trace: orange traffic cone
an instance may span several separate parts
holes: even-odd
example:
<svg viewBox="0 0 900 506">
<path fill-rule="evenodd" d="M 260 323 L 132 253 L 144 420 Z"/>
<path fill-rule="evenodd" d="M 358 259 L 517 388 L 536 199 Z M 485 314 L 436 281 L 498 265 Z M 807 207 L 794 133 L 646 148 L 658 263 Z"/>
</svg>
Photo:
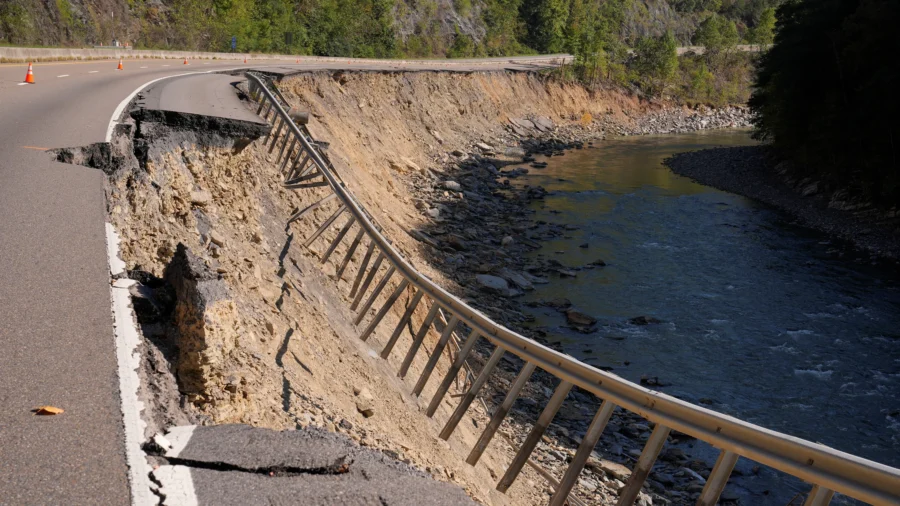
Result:
<svg viewBox="0 0 900 506">
<path fill-rule="evenodd" d="M 187 57 L 185 57 L 184 62 L 183 64 L 186 65 L 190 64 L 188 62 L 188 61 Z"/>
<path fill-rule="evenodd" d="M 120 59 L 118 65 L 117 70 L 122 70 L 124 69 L 123 64 L 123 62 L 121 58 Z"/>
<path fill-rule="evenodd" d="M 244 62 L 242 63 L 246 64 L 248 61 L 246 56 L 245 55 Z"/>
<path fill-rule="evenodd" d="M 298 58 L 297 57 L 296 63 L 298 64 L 300 63 L 300 59 Z"/>
<path fill-rule="evenodd" d="M 33 63 L 29 62 L 28 68 L 25 80 L 25 84 L 26 83 L 34 84 L 35 82 L 33 73 L 32 64 Z"/>
</svg>

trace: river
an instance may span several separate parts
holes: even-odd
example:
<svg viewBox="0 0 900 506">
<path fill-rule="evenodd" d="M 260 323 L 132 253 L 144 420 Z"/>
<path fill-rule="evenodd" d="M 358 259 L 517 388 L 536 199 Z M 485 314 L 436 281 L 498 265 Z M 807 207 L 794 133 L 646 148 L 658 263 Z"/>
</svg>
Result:
<svg viewBox="0 0 900 506">
<path fill-rule="evenodd" d="M 723 145 L 752 144 L 747 131 L 718 131 L 689 134 L 622 138 L 599 142 L 596 147 L 546 159 L 548 168 L 533 169 L 516 184 L 541 185 L 552 194 L 533 204 L 537 220 L 578 226 L 566 236 L 545 242 L 533 255 L 544 255 L 576 268 L 602 258 L 608 266 L 579 272 L 577 277 L 539 286 L 523 298 L 526 302 L 566 297 L 576 308 L 600 320 L 596 333 L 585 335 L 568 329 L 563 314 L 546 307 L 529 309 L 537 327 L 546 327 L 570 355 L 637 383 L 642 375 L 655 376 L 664 384 L 659 390 L 766 427 L 821 443 L 892 466 L 900 466 L 900 286 L 896 273 L 841 257 L 826 237 L 791 224 L 787 217 L 753 201 L 692 182 L 667 170 L 660 162 L 673 153 Z M 786 504 L 793 490 L 805 491 L 804 486 L 761 473 L 759 481 L 742 480 L 744 487 L 756 495 L 750 504 Z M 641 315 L 660 319 L 661 324 L 633 325 L 627 320 Z M 778 494 L 757 495 L 778 488 Z"/>
</svg>

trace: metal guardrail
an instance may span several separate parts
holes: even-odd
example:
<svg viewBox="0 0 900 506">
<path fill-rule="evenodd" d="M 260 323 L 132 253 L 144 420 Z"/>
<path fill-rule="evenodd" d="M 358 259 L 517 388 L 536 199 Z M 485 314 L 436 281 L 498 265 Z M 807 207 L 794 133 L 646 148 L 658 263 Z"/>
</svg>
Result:
<svg viewBox="0 0 900 506">
<path fill-rule="evenodd" d="M 485 338 L 496 347 L 439 435 L 447 441 L 505 353 L 515 354 L 526 363 L 466 460 L 470 464 L 476 464 L 518 396 L 537 367 L 561 380 L 496 488 L 503 493 L 511 486 L 574 385 L 600 398 L 601 403 L 549 504 L 563 506 L 616 407 L 631 411 L 656 424 L 619 498 L 618 505 L 633 505 L 671 431 L 678 430 L 722 450 L 696 504 L 704 506 L 715 506 L 740 456 L 802 479 L 813 486 L 804 506 L 827 506 L 835 492 L 876 505 L 900 505 L 900 470 L 815 443 L 773 431 L 637 385 L 551 349 L 495 323 L 418 272 L 386 239 L 314 146 L 307 132 L 295 125 L 286 109 L 259 76 L 248 75 L 251 98 L 259 104 L 257 112 L 273 124 L 272 132 L 264 141 L 271 153 L 280 144 L 276 164 L 283 176 L 283 186 L 293 189 L 328 187 L 333 193 L 295 213 L 288 222 L 296 221 L 326 202 L 337 198 L 340 207 L 304 242 L 307 248 L 345 213 L 350 215 L 320 260 L 324 264 L 355 224 L 360 227 L 336 273 L 340 277 L 365 236 L 369 241 L 350 293 L 357 326 L 363 322 L 376 299 L 396 274 L 401 281 L 362 331 L 361 340 L 367 339 L 408 286 L 416 291 L 380 356 L 387 358 L 421 300 L 430 300 L 430 309 L 400 367 L 400 376 L 404 378 L 440 308 L 451 315 L 412 393 L 420 395 L 455 328 L 462 322 L 471 329 L 456 358 L 430 402 L 426 415 L 433 416 L 478 339 Z M 367 298 L 363 299 L 383 262 L 387 270 Z"/>
</svg>

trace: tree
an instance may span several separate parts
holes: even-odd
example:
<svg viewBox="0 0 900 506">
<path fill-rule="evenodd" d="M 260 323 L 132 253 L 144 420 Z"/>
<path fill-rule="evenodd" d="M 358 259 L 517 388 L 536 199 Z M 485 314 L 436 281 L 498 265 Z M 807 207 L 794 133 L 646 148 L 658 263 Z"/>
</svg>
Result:
<svg viewBox="0 0 900 506">
<path fill-rule="evenodd" d="M 900 22 L 900 3 L 895 0 L 792 0 L 778 8 L 774 44 L 761 58 L 750 106 L 753 111 L 757 137 L 771 140 L 775 148 L 794 162 L 800 175 L 812 175 L 827 186 L 855 191 L 886 205 L 896 205 L 900 195 L 900 99 L 896 91 L 900 82 L 900 68 L 897 57 L 900 52 L 900 39 L 896 35 L 896 28 Z"/>
<path fill-rule="evenodd" d="M 633 68 L 638 74 L 638 80 L 642 87 L 647 93 L 652 95 L 662 93 L 678 68 L 677 43 L 671 32 L 666 32 L 662 37 L 643 37 L 639 39 L 634 50 L 635 54 Z"/>
<path fill-rule="evenodd" d="M 770 7 L 763 10 L 757 23 L 748 33 L 747 41 L 760 46 L 767 46 L 773 43 L 774 37 L 774 33 L 776 22 L 775 8 Z"/>
<path fill-rule="evenodd" d="M 727 59 L 728 54 L 732 51 L 740 40 L 735 22 L 727 19 L 717 14 L 708 17 L 700 24 L 693 37 L 694 44 L 703 45 L 708 64 L 711 68 L 715 68 Z"/>
</svg>

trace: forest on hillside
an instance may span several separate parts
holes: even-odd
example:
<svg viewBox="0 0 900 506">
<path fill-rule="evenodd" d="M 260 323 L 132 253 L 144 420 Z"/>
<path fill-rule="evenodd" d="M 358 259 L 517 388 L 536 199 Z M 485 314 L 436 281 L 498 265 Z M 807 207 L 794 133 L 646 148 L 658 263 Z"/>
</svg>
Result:
<svg viewBox="0 0 900 506">
<path fill-rule="evenodd" d="M 758 137 L 770 141 L 785 158 L 793 161 L 794 170 L 819 182 L 819 192 L 842 190 L 852 195 L 863 196 L 884 208 L 896 208 L 900 202 L 900 127 L 897 120 L 900 109 L 900 40 L 895 32 L 900 19 L 900 2 L 892 0 L 792 0 L 779 7 L 774 46 L 762 57 L 750 105 L 754 113 Z"/>
<path fill-rule="evenodd" d="M 652 96 L 670 95 L 689 103 L 745 103 L 750 93 L 753 56 L 735 51 L 737 43 L 767 45 L 773 37 L 775 7 L 783 0 L 127 0 L 6 0 L 0 3 L 0 44 L 27 46 L 80 46 L 111 45 L 114 40 L 137 48 L 216 51 L 235 51 L 358 57 L 482 57 L 564 52 L 576 55 L 576 62 L 563 76 L 593 86 L 607 85 L 624 86 Z M 676 46 L 705 45 L 706 54 L 676 57 Z"/>
<path fill-rule="evenodd" d="M 603 39 L 632 47 L 642 37 L 671 33 L 679 45 L 691 45 L 700 25 L 710 19 L 730 25 L 737 39 L 753 43 L 760 25 L 767 24 L 768 14 L 781 0 L 126 0 L 5 0 L 0 3 L 0 43 L 16 45 L 61 46 L 109 45 L 114 39 L 140 48 L 230 51 L 232 38 L 236 38 L 238 52 L 270 52 L 340 56 L 500 56 L 529 53 L 572 52 L 581 42 L 586 30 Z"/>
</svg>

